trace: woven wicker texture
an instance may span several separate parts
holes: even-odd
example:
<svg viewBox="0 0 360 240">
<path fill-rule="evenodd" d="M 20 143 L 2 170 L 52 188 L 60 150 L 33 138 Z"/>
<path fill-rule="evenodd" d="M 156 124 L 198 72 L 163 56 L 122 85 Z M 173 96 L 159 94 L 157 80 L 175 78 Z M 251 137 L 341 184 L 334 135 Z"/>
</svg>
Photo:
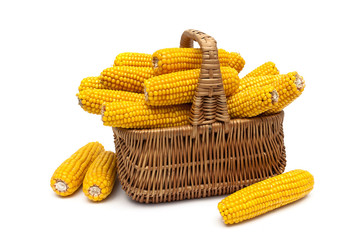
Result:
<svg viewBox="0 0 360 240">
<path fill-rule="evenodd" d="M 227 110 L 226 99 L 223 87 L 217 53 L 216 41 L 211 37 L 201 32 L 194 30 L 186 30 L 181 38 L 181 47 L 192 47 L 194 40 L 198 42 L 203 52 L 202 68 L 198 86 L 192 107 L 191 120 L 191 125 L 159 129 L 129 129 L 113 128 L 117 158 L 117 166 L 118 174 L 122 187 L 133 200 L 146 203 L 155 203 L 212 196 L 232 193 L 244 187 L 265 179 L 283 173 L 286 164 L 283 129 L 284 112 L 266 116 L 261 116 L 250 119 L 230 119 Z"/>
</svg>

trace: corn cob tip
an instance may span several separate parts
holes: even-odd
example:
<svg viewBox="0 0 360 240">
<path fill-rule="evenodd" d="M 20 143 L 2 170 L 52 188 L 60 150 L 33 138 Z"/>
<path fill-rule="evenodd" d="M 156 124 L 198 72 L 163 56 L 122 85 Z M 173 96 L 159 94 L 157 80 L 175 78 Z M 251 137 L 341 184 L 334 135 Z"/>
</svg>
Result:
<svg viewBox="0 0 360 240">
<path fill-rule="evenodd" d="M 153 57 L 152 62 L 154 70 L 155 69 L 158 67 L 158 63 L 159 59 L 157 57 Z"/>
<path fill-rule="evenodd" d="M 83 107 L 82 100 L 78 97 L 80 96 L 77 96 L 78 100 L 78 103 L 80 107 Z"/>
<path fill-rule="evenodd" d="M 88 190 L 88 192 L 91 196 L 96 197 L 100 195 L 101 194 L 101 190 L 99 186 L 95 185 L 91 186 Z"/>
<path fill-rule="evenodd" d="M 65 182 L 61 180 L 57 180 L 55 184 L 55 189 L 59 191 L 60 192 L 66 192 L 68 188 L 68 186 Z"/>
<path fill-rule="evenodd" d="M 149 95 L 146 89 L 146 86 L 144 86 L 144 90 L 145 100 L 147 103 L 149 100 Z"/>
<path fill-rule="evenodd" d="M 305 83 L 304 82 L 303 77 L 298 74 L 295 75 L 296 79 L 295 82 L 294 82 L 296 86 L 299 91 L 305 87 Z"/>
<path fill-rule="evenodd" d="M 105 110 L 106 112 L 106 105 L 104 102 L 101 107 L 101 115 L 103 118 L 104 115 Z"/>
<path fill-rule="evenodd" d="M 273 104 L 278 102 L 279 98 L 279 95 L 277 91 L 276 90 L 275 88 L 271 93 L 271 99 Z"/>
</svg>

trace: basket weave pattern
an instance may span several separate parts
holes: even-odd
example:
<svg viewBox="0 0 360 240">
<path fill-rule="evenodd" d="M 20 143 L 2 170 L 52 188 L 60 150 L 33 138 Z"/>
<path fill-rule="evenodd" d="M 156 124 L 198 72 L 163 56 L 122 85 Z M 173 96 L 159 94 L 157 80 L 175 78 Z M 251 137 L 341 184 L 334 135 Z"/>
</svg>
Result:
<svg viewBox="0 0 360 240">
<path fill-rule="evenodd" d="M 160 129 L 141 129 L 143 130 L 113 128 L 117 158 L 117 166 L 118 176 L 123 189 L 136 201 L 147 203 L 155 203 L 212 196 L 231 193 L 254 183 L 282 173 L 285 169 L 286 164 L 283 129 L 284 112 L 268 116 L 262 116 L 249 119 L 230 119 L 227 110 L 226 99 L 222 83 L 220 68 L 218 59 L 216 41 L 211 37 L 201 32 L 194 30 L 186 30 L 182 36 L 180 47 L 192 47 L 194 39 L 198 42 L 203 52 L 202 68 L 191 111 L 190 121 L 191 125 Z"/>
</svg>

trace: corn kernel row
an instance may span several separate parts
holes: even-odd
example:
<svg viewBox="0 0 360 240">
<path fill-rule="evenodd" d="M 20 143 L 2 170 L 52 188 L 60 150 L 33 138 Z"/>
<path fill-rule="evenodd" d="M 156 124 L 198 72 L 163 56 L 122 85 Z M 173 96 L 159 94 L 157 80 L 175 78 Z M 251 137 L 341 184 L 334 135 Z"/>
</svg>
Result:
<svg viewBox="0 0 360 240">
<path fill-rule="evenodd" d="M 249 89 L 245 91 L 239 92 L 229 97 L 227 100 L 228 111 L 231 118 L 247 118 L 256 116 L 270 109 L 276 105 L 278 101 L 278 94 L 274 86 L 269 85 L 258 88 L 257 87 Z"/>
<path fill-rule="evenodd" d="M 119 101 L 121 102 L 104 103 L 102 111 L 102 120 L 104 125 L 108 126 L 124 128 L 159 128 L 179 126 L 189 124 L 190 105 L 181 105 L 169 106 L 155 107 L 146 105 L 144 102 L 133 102 Z"/>
<path fill-rule="evenodd" d="M 109 89 L 118 90 L 128 91 L 132 92 L 143 93 L 144 91 L 144 80 L 154 76 L 153 69 L 150 67 L 142 67 L 120 66 L 111 67 L 106 69 L 101 72 L 100 79 L 102 85 Z"/>
<path fill-rule="evenodd" d="M 164 48 L 166 49 L 161 49 L 153 53 L 153 66 L 155 75 L 159 75 L 174 72 L 192 69 L 200 69 L 202 62 L 202 50 L 198 48 Z M 243 58 L 237 53 L 229 53 L 222 49 L 218 49 L 218 56 L 219 62 L 221 66 L 232 66 L 239 72 L 243 69 L 245 62 Z"/>
<path fill-rule="evenodd" d="M 135 101 L 144 102 L 144 94 L 124 91 L 119 90 L 97 89 L 88 89 L 83 91 L 82 91 L 77 94 L 79 101 L 79 105 L 86 111 L 90 113 L 97 114 L 101 114 L 101 108 L 102 104 L 106 102 L 123 101 Z"/>
<path fill-rule="evenodd" d="M 156 76 L 145 80 L 145 98 L 148 105 L 156 106 L 173 105 L 188 103 L 191 103 L 197 87 L 200 73 L 201 69 L 192 69 L 188 70 L 165 74 Z M 221 72 L 225 94 L 228 96 L 235 92 L 239 88 L 240 80 L 237 73 L 235 69 L 228 67 L 221 67 Z"/>
<path fill-rule="evenodd" d="M 114 66 L 123 66 L 142 67 L 152 67 L 152 55 L 150 54 L 142 53 L 124 52 L 126 53 L 121 53 L 117 55 L 115 60 L 114 61 Z"/>
</svg>

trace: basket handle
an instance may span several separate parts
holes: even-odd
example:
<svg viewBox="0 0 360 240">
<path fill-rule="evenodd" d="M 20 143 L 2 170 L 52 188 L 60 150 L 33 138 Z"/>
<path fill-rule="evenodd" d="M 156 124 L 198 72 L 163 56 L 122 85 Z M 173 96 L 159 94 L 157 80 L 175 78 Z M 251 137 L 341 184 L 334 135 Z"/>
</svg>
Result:
<svg viewBox="0 0 360 240">
<path fill-rule="evenodd" d="M 197 41 L 202 51 L 202 64 L 198 84 L 192 104 L 190 116 L 190 122 L 194 127 L 204 125 L 215 123 L 217 121 L 224 123 L 227 132 L 230 120 L 227 108 L 226 98 L 223 85 L 218 56 L 217 42 L 214 38 L 204 33 L 197 30 L 190 29 L 185 31 L 182 35 L 180 43 L 181 48 L 193 48 L 193 41 Z"/>
</svg>

